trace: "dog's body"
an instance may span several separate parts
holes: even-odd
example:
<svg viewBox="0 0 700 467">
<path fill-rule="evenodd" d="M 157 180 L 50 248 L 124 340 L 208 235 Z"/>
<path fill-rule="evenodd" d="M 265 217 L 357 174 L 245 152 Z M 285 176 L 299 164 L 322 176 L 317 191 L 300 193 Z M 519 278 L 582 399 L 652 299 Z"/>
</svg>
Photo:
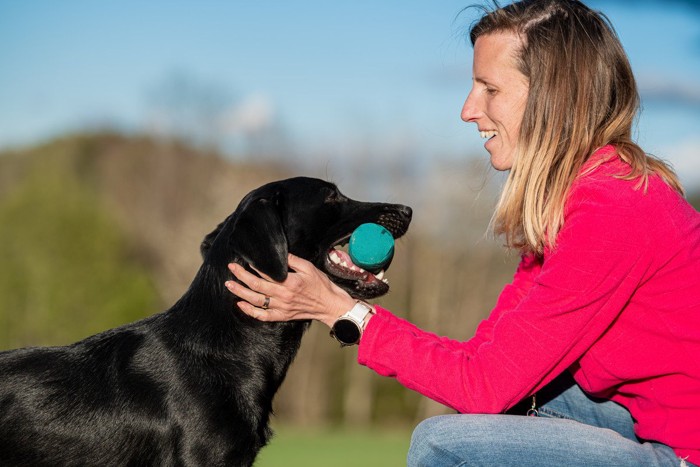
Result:
<svg viewBox="0 0 700 467">
<path fill-rule="evenodd" d="M 334 185 L 315 179 L 295 178 L 266 185 L 248 195 L 237 208 L 202 244 L 203 264 L 186 294 L 168 311 L 88 338 L 68 347 L 32 348 L 0 352 L 0 465 L 52 466 L 65 465 L 214 465 L 249 466 L 271 435 L 268 425 L 273 397 L 297 351 L 308 322 L 262 323 L 247 316 L 235 307 L 236 298 L 225 289 L 224 282 L 232 277 L 226 268 L 229 261 L 253 267 L 280 281 L 287 277 L 287 252 L 309 260 L 354 297 L 368 299 L 388 292 L 388 286 L 369 273 L 362 275 L 331 263 L 327 252 L 347 239 L 356 226 L 369 221 L 385 225 L 396 238 L 406 233 L 412 212 L 405 206 L 352 201 L 340 194 Z"/>
</svg>

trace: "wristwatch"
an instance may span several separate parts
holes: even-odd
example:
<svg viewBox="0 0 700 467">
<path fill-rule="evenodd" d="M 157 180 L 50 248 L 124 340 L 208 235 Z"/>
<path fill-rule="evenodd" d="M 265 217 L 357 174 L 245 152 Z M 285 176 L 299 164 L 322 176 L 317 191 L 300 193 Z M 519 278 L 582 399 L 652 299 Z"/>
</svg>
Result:
<svg viewBox="0 0 700 467">
<path fill-rule="evenodd" d="M 357 301 L 353 308 L 338 318 L 331 328 L 330 335 L 336 339 L 343 346 L 348 346 L 358 344 L 364 328 L 365 320 L 369 314 L 374 313 L 374 308 L 366 302 L 361 301 Z"/>
</svg>

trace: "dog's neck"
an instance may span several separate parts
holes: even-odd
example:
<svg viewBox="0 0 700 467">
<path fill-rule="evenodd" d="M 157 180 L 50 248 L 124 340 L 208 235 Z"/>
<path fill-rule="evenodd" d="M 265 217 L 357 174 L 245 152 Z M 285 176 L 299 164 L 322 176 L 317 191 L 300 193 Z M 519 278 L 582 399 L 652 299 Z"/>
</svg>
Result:
<svg viewBox="0 0 700 467">
<path fill-rule="evenodd" d="M 183 341 L 187 340 L 187 347 L 195 346 L 203 359 L 210 355 L 219 360 L 223 357 L 232 361 L 264 362 L 266 366 L 255 370 L 265 373 L 266 391 L 274 395 L 285 376 L 288 368 L 297 353 L 303 333 L 308 329 L 310 321 L 295 321 L 276 323 L 265 323 L 248 316 L 238 308 L 237 303 L 242 299 L 230 293 L 224 285 L 225 280 L 235 279 L 228 269 L 227 264 L 215 265 L 205 260 L 187 292 L 168 312 L 179 316 L 172 320 L 172 325 L 180 327 L 174 335 L 180 335 Z M 233 262 L 247 266 L 243 260 L 236 258 Z"/>
</svg>

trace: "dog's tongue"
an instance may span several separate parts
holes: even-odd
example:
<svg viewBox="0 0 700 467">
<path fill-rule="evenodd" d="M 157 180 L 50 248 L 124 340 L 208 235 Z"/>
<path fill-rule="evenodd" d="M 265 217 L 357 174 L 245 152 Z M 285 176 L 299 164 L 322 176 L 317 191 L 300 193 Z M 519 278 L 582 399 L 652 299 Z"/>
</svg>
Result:
<svg viewBox="0 0 700 467">
<path fill-rule="evenodd" d="M 331 261 L 339 265 L 356 272 L 365 272 L 363 269 L 353 263 L 349 255 L 346 251 L 338 249 L 334 249 L 330 254 Z"/>
</svg>

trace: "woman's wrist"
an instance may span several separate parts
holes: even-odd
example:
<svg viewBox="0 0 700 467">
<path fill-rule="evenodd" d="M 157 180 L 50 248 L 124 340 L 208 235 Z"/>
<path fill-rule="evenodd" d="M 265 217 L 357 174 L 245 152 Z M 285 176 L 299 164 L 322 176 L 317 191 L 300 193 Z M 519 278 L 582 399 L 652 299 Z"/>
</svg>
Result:
<svg viewBox="0 0 700 467">
<path fill-rule="evenodd" d="M 329 312 L 321 321 L 325 324 L 330 328 L 331 328 L 338 318 L 344 314 L 348 311 L 352 309 L 356 302 L 357 301 L 348 295 L 346 293 L 345 296 L 341 297 L 334 301 L 333 305 L 330 307 Z"/>
<path fill-rule="evenodd" d="M 368 322 L 376 310 L 374 306 L 361 300 L 357 300 L 351 309 L 346 312 L 337 319 L 331 328 L 330 335 L 338 341 L 342 347 L 359 344 Z"/>
</svg>

